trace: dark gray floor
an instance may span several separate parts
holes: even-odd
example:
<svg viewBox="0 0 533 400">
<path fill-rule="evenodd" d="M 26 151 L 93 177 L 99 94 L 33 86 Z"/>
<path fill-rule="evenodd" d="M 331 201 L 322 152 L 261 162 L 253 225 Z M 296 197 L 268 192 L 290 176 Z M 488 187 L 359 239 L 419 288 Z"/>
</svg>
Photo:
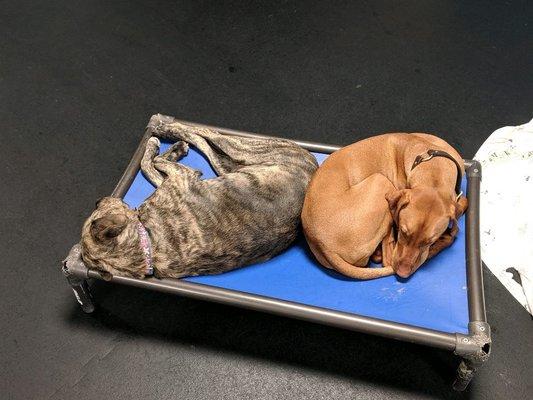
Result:
<svg viewBox="0 0 533 400">
<path fill-rule="evenodd" d="M 490 132 L 503 125 L 524 123 L 533 116 L 531 1 L 494 2 L 452 1 L 397 2 L 373 1 L 323 2 L 322 6 L 302 2 L 203 2 L 50 0 L 46 2 L 3 1 L 0 10 L 0 230 L 2 262 L 1 294 L 0 385 L 1 399 L 206 399 L 239 398 L 347 399 L 420 398 L 525 399 L 532 396 L 533 325 L 530 317 L 489 273 L 485 276 L 488 316 L 494 332 L 493 356 L 465 394 L 455 395 L 449 387 L 456 360 L 445 352 L 251 312 L 117 286 L 97 284 L 94 291 L 101 307 L 95 316 L 82 315 L 59 270 L 59 262 L 78 237 L 81 223 L 92 209 L 96 199 L 110 192 L 132 153 L 150 115 L 157 112 L 238 129 L 285 135 L 292 138 L 343 144 L 383 131 L 429 131 L 443 136 L 470 158 Z"/>
</svg>

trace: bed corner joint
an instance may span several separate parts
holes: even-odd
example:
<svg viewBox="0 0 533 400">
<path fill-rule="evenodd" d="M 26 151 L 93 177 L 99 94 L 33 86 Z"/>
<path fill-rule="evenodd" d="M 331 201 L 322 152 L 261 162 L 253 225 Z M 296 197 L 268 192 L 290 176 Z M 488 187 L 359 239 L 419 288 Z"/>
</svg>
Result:
<svg viewBox="0 0 533 400">
<path fill-rule="evenodd" d="M 63 262 L 62 267 L 62 271 L 71 287 L 78 302 L 85 313 L 92 313 L 95 309 L 94 305 L 87 281 L 88 275 L 88 270 L 81 258 L 80 244 L 76 244 L 71 249 L 67 257 Z"/>
<path fill-rule="evenodd" d="M 456 334 L 456 348 L 454 353 L 462 358 L 462 360 L 458 368 L 456 378 L 453 384 L 453 388 L 458 391 L 464 391 L 472 379 L 477 369 L 483 365 L 488 359 L 490 355 L 491 345 L 490 325 L 486 322 L 477 321 L 469 323 L 469 335 Z"/>
</svg>

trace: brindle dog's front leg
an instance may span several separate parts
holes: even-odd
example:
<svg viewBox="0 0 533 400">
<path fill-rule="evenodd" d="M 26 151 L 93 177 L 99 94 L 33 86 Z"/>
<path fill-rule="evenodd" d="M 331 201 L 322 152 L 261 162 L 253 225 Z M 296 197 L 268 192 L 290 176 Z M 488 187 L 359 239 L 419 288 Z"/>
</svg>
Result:
<svg viewBox="0 0 533 400">
<path fill-rule="evenodd" d="M 144 175 L 155 187 L 159 187 L 163 183 L 164 178 L 158 170 L 154 166 L 154 158 L 159 154 L 160 142 L 158 138 L 152 137 L 147 141 L 144 154 L 141 160 L 141 170 Z"/>
<path fill-rule="evenodd" d="M 178 174 L 190 176 L 197 178 L 201 176 L 201 172 L 187 166 L 175 162 L 188 153 L 188 144 L 183 141 L 178 141 L 171 146 L 166 152 L 161 155 L 154 158 L 153 163 L 154 168 L 168 176 Z"/>
</svg>

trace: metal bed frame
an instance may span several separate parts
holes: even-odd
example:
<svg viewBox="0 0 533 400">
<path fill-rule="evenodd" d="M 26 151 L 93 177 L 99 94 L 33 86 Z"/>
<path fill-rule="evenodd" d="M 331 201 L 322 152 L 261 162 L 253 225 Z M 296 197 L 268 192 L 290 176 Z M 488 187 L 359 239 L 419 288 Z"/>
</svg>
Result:
<svg viewBox="0 0 533 400">
<path fill-rule="evenodd" d="M 235 306 L 323 324 L 345 329 L 424 345 L 451 351 L 462 358 L 452 387 L 460 392 L 466 388 L 479 367 L 489 358 L 491 345 L 490 327 L 486 320 L 479 232 L 479 203 L 481 172 L 481 166 L 477 161 L 465 160 L 466 177 L 468 181 L 467 194 L 469 206 L 466 212 L 466 265 L 468 308 L 469 315 L 468 334 L 450 333 L 338 311 L 263 296 L 175 279 L 162 279 L 150 278 L 142 280 L 116 276 L 111 281 L 115 283 Z M 62 264 L 62 269 L 84 313 L 91 313 L 95 310 L 87 279 L 103 279 L 97 271 L 88 269 L 82 261 L 79 245 L 75 244 Z M 140 163 L 147 141 L 152 134 L 152 129 L 161 116 L 154 115 L 147 127 L 141 141 L 111 196 L 123 198 L 140 168 Z M 184 124 L 209 128 L 224 134 L 260 138 L 269 138 L 273 137 L 174 119 Z M 306 150 L 330 154 L 339 149 L 338 146 L 302 141 L 295 142 Z"/>
</svg>

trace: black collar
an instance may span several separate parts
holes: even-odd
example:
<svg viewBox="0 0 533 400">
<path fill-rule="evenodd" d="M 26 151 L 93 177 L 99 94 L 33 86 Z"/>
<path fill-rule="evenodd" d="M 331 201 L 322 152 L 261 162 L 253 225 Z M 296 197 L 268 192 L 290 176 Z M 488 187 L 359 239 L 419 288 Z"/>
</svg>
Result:
<svg viewBox="0 0 533 400">
<path fill-rule="evenodd" d="M 427 151 L 427 156 L 426 154 L 417 156 L 412 166 L 411 171 L 417 166 L 421 163 L 428 161 L 435 157 L 442 157 L 447 158 L 454 162 L 456 166 L 457 170 L 457 180 L 456 178 L 455 192 L 459 198 L 462 194 L 461 190 L 462 174 L 461 168 L 457 161 L 448 153 L 444 151 L 438 150 L 431 150 L 431 149 Z"/>
</svg>

